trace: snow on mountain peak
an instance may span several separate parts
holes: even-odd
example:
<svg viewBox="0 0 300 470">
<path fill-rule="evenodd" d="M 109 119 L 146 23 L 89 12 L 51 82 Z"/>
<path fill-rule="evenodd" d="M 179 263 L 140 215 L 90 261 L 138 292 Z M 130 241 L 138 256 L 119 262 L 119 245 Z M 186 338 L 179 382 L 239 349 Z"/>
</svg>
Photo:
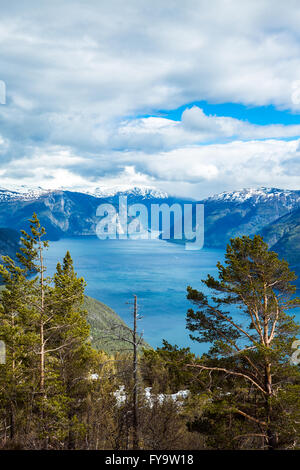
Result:
<svg viewBox="0 0 300 470">
<path fill-rule="evenodd" d="M 230 202 L 243 203 L 250 199 L 252 204 L 253 203 L 261 202 L 273 199 L 279 199 L 284 200 L 288 203 L 289 201 L 300 202 L 300 191 L 286 190 L 275 188 L 271 188 L 262 187 L 258 188 L 245 188 L 241 190 L 237 191 L 225 192 L 220 193 L 208 198 L 207 201 L 219 201 Z"/>
<path fill-rule="evenodd" d="M 22 200 L 32 200 L 37 199 L 41 196 L 57 191 L 63 191 L 78 192 L 90 195 L 99 198 L 117 197 L 122 195 L 130 197 L 130 196 L 148 199 L 164 199 L 168 198 L 168 194 L 153 187 L 149 186 L 135 186 L 123 185 L 108 187 L 96 187 L 92 189 L 74 188 L 61 187 L 57 189 L 46 189 L 39 187 L 32 187 L 24 185 L 17 186 L 12 185 L 4 187 L 0 187 L 0 202 L 19 199 Z M 294 190 L 287 190 L 275 188 L 259 187 L 261 188 L 245 188 L 240 190 L 234 191 L 223 192 L 207 198 L 204 202 L 216 202 L 235 203 L 240 204 L 248 202 L 253 205 L 264 202 L 277 200 L 289 210 L 291 210 L 296 206 L 300 206 L 300 191 Z"/>
<path fill-rule="evenodd" d="M 300 203 L 300 191 L 296 191 L 284 189 L 272 188 L 260 187 L 262 188 L 246 188 L 239 191 L 224 192 L 208 198 L 206 201 L 209 202 L 230 202 L 238 204 L 248 203 L 254 206 L 257 204 L 262 203 L 273 202 L 278 201 L 282 205 L 289 211 L 293 210 L 295 207 L 299 207 Z"/>
<path fill-rule="evenodd" d="M 168 197 L 168 194 L 152 187 L 145 186 L 133 187 L 129 188 L 128 186 L 112 186 L 114 187 L 102 188 L 98 187 L 91 191 L 87 192 L 87 193 L 96 197 L 103 198 L 111 197 L 121 195 L 130 196 L 130 195 L 143 197 L 146 198 L 158 198 L 162 199 Z"/>
<path fill-rule="evenodd" d="M 158 198 L 162 199 L 168 197 L 168 194 L 152 187 L 147 186 L 131 187 L 123 185 L 124 186 L 102 187 L 97 187 L 92 190 L 85 190 L 81 188 L 75 188 L 62 187 L 57 190 L 61 191 L 80 192 L 99 198 L 106 198 L 121 195 L 134 196 L 148 198 Z M 12 186 L 0 187 L 0 202 L 16 199 L 29 200 L 36 199 L 45 194 L 48 194 L 55 191 L 38 187 L 31 187 L 24 185 L 18 186 Z"/>
<path fill-rule="evenodd" d="M 13 185 L 6 185 L 6 188 L 0 187 L 0 201 L 6 201 L 16 199 L 28 200 L 35 199 L 42 195 L 47 194 L 52 190 L 47 190 L 40 187 L 31 187 L 24 185 L 17 186 Z"/>
</svg>

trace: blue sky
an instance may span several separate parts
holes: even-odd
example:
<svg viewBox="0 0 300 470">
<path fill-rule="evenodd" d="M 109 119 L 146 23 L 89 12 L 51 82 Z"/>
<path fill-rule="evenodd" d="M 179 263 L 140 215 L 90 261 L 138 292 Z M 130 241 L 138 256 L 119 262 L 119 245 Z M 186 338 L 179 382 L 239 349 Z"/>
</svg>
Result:
<svg viewBox="0 0 300 470">
<path fill-rule="evenodd" d="M 196 102 L 189 103 L 172 110 L 161 110 L 155 115 L 179 121 L 184 110 L 195 106 L 202 108 L 205 114 L 233 117 L 237 119 L 247 121 L 253 124 L 263 125 L 268 124 L 281 124 L 285 125 L 294 124 L 300 124 L 300 116 L 298 112 L 292 112 L 289 110 L 280 110 L 272 105 L 256 107 L 251 107 L 238 103 L 222 103 L 214 104 L 203 101 L 194 101 Z"/>
<path fill-rule="evenodd" d="M 50 188 L 66 187 L 78 190 L 112 186 L 131 187 L 135 185 L 150 186 L 174 194 L 199 198 L 226 190 L 264 186 L 300 189 L 299 175 L 300 165 L 300 6 L 298 0 L 242 0 L 214 0 L 209 3 L 204 0 L 152 0 L 102 0 L 43 1 L 5 2 L 0 0 L 2 23 L 0 33 L 0 79 L 5 82 L 7 90 L 6 105 L 0 104 L 0 168 L 1 186 L 29 185 Z"/>
</svg>

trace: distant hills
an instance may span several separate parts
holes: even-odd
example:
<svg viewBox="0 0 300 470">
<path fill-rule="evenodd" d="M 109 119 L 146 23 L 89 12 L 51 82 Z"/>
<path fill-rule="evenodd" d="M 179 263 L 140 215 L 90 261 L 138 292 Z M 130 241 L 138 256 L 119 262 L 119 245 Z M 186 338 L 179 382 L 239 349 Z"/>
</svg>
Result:
<svg viewBox="0 0 300 470">
<path fill-rule="evenodd" d="M 7 255 L 11 257 L 12 258 L 14 258 L 17 251 L 18 251 L 20 234 L 15 230 L 7 228 L 0 228 L 0 256 L 3 255 Z"/>
<path fill-rule="evenodd" d="M 109 203 L 118 208 L 119 196 L 123 195 L 128 197 L 128 204 L 138 203 L 142 203 L 148 206 L 152 203 L 160 204 L 163 202 L 170 205 L 174 203 L 183 204 L 187 200 L 171 197 L 165 193 L 159 192 L 150 188 L 134 188 L 131 190 L 122 192 L 118 191 L 110 191 L 102 192 L 98 189 L 95 194 L 75 192 L 66 190 L 54 190 L 48 191 L 40 189 L 33 190 L 21 188 L 17 191 L 0 189 L 0 227 L 8 227 L 17 230 L 29 228 L 28 219 L 36 212 L 42 224 L 46 228 L 47 236 L 50 240 L 56 240 L 62 237 L 87 236 L 96 234 L 96 225 L 99 220 L 96 216 L 97 207 L 101 204 Z"/>
<path fill-rule="evenodd" d="M 127 196 L 128 204 L 141 203 L 150 208 L 151 204 L 176 204 L 196 203 L 183 198 L 172 197 L 165 193 L 152 188 L 144 187 L 137 187 L 129 190 L 121 187 L 108 189 L 97 188 L 92 192 L 88 190 L 81 192 L 76 192 L 64 189 L 56 190 L 47 190 L 40 188 L 29 188 L 24 185 L 18 188 L 0 189 L 0 228 L 0 253 L 7 252 L 11 253 L 15 250 L 18 237 L 16 233 L 22 228 L 28 228 L 28 219 L 33 212 L 37 213 L 42 224 L 46 227 L 47 235 L 50 240 L 56 240 L 62 237 L 84 236 L 95 235 L 96 226 L 99 219 L 96 215 L 97 207 L 103 203 L 113 204 L 117 209 L 120 196 Z M 261 187 L 257 189 L 243 189 L 239 191 L 224 192 L 197 202 L 205 204 L 205 246 L 212 248 L 224 248 L 231 237 L 260 233 L 271 247 L 293 264 L 299 264 L 300 260 L 299 250 L 300 246 L 300 191 Z"/>
<path fill-rule="evenodd" d="M 279 256 L 287 260 L 291 265 L 295 267 L 298 272 L 300 272 L 300 208 L 299 208 L 279 218 L 264 228 L 261 232 L 261 234 L 265 240 L 269 243 L 273 250 L 277 252 Z"/>
<path fill-rule="evenodd" d="M 205 205 L 205 246 L 222 248 L 226 246 L 230 238 L 245 235 L 251 236 L 255 234 L 260 233 L 270 224 L 284 216 L 291 213 L 300 207 L 300 191 L 283 190 L 275 188 L 261 188 L 257 189 L 244 189 L 240 191 L 226 192 L 209 198 L 201 202 Z M 275 240 L 268 239 L 273 246 Z"/>
</svg>

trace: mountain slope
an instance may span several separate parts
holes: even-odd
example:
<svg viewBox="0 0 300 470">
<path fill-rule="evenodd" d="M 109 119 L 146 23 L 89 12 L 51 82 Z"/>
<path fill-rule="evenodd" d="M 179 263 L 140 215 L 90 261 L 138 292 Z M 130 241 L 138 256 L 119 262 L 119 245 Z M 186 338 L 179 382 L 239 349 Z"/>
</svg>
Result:
<svg viewBox="0 0 300 470">
<path fill-rule="evenodd" d="M 274 188 L 262 188 L 255 190 L 252 189 L 220 194 L 202 201 L 205 206 L 205 245 L 208 247 L 214 247 L 223 248 L 228 242 L 230 238 L 245 235 L 252 236 L 277 219 L 300 207 L 300 191 L 287 191 Z"/>
<path fill-rule="evenodd" d="M 29 228 L 28 219 L 36 212 L 42 225 L 46 228 L 47 236 L 50 240 L 56 240 L 62 237 L 83 236 L 96 234 L 96 226 L 100 219 L 96 215 L 97 208 L 101 204 L 109 203 L 118 209 L 119 201 L 119 196 L 126 196 L 128 205 L 135 204 L 143 204 L 149 209 L 151 204 L 158 204 L 165 203 L 171 205 L 175 203 L 183 204 L 186 200 L 170 197 L 165 193 L 143 188 L 135 188 L 123 192 L 105 191 L 106 197 L 100 196 L 100 191 L 96 192 L 95 195 L 64 190 L 46 191 L 40 189 L 35 191 L 28 189 L 26 193 L 0 190 L 0 227 L 10 227 L 17 230 Z"/>
<path fill-rule="evenodd" d="M 94 347 L 99 350 L 103 350 L 109 354 L 117 352 L 128 351 L 128 343 L 120 341 L 115 341 L 107 339 L 104 339 L 104 336 L 109 336 L 109 331 L 113 324 L 123 331 L 128 330 L 128 327 L 118 314 L 108 306 L 97 300 L 85 295 L 83 309 L 87 311 L 87 320 L 91 328 L 91 342 Z M 142 340 L 141 346 L 150 349 L 152 348 L 149 344 Z M 4 288 L 4 286 L 0 284 L 0 298 L 1 296 L 1 292 Z"/>
<path fill-rule="evenodd" d="M 15 258 L 16 252 L 18 251 L 19 245 L 20 234 L 16 231 L 12 229 L 6 228 L 0 228 L 0 256 L 7 255 L 11 257 L 11 258 Z"/>
<path fill-rule="evenodd" d="M 64 191 L 52 191 L 35 197 L 27 198 L 20 197 L 8 200 L 0 201 L 0 227 L 7 226 L 17 230 L 29 228 L 28 219 L 36 212 L 42 225 L 46 227 L 47 237 L 51 240 L 59 239 L 64 236 L 94 235 L 97 221 L 96 215 L 96 211 L 99 204 L 99 199 L 89 195 L 79 193 Z"/>
<path fill-rule="evenodd" d="M 261 234 L 270 247 L 279 254 L 279 256 L 284 258 L 293 266 L 300 265 L 300 208 L 299 208 L 278 219 L 274 222 L 270 224 L 261 231 Z"/>
<path fill-rule="evenodd" d="M 85 296 L 84 305 L 84 309 L 86 309 L 88 313 L 88 322 L 91 327 L 92 344 L 98 349 L 102 349 L 109 353 L 124 351 L 128 351 L 128 343 L 120 341 L 116 341 L 109 338 L 110 334 L 109 333 L 112 327 L 120 329 L 126 338 L 130 338 L 130 332 L 128 332 L 128 327 L 118 314 L 109 307 L 101 302 L 91 297 Z M 141 346 L 148 348 L 151 347 L 143 340 Z"/>
</svg>

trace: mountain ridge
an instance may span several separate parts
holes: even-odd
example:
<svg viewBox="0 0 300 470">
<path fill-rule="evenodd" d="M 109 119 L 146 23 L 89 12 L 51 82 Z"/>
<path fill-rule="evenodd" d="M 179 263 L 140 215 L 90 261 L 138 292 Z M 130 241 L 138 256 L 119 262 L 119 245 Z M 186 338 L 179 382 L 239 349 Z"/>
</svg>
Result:
<svg viewBox="0 0 300 470">
<path fill-rule="evenodd" d="M 262 188 L 255 189 L 251 188 L 237 191 L 223 193 L 206 199 L 201 201 L 205 207 L 205 246 L 212 247 L 224 248 L 231 238 L 244 235 L 252 236 L 257 233 L 260 233 L 266 226 L 300 207 L 300 191 L 296 190 L 284 190 L 277 188 Z"/>
<path fill-rule="evenodd" d="M 300 208 L 299 208 L 277 219 L 272 223 L 265 227 L 260 233 L 264 239 L 274 251 L 276 251 L 279 255 L 285 259 L 293 266 L 300 266 Z"/>
<path fill-rule="evenodd" d="M 244 202 L 244 201 L 254 197 L 259 198 L 266 197 L 277 197 L 281 195 L 288 195 L 292 194 L 297 193 L 300 199 L 300 190 L 283 189 L 275 187 L 266 187 L 262 186 L 257 188 L 253 188 L 249 187 L 238 190 L 230 191 L 226 191 L 219 193 L 217 193 L 205 199 L 208 200 L 234 200 L 238 202 Z"/>
<path fill-rule="evenodd" d="M 22 186 L 14 189 L 0 189 L 0 227 L 7 227 L 18 231 L 23 228 L 29 229 L 28 219 L 36 212 L 42 224 L 46 227 L 47 237 L 51 240 L 56 240 L 63 237 L 84 236 L 96 236 L 96 227 L 99 219 L 96 215 L 97 207 L 103 203 L 113 204 L 117 210 L 120 196 L 127 196 L 128 204 L 137 203 L 142 203 L 149 209 L 152 203 L 171 205 L 178 202 L 182 207 L 186 203 L 195 203 L 195 201 L 183 198 L 177 198 L 145 186 L 141 188 L 135 187 L 120 192 L 120 187 L 114 187 L 113 191 L 107 191 L 98 195 L 60 189 L 50 190 Z M 244 188 L 243 190 L 223 192 L 197 202 L 204 204 L 205 218 L 205 246 L 213 248 L 224 248 L 230 239 L 237 236 L 247 235 L 252 236 L 257 233 L 262 233 L 271 246 L 279 243 L 280 235 L 284 230 L 282 224 L 293 225 L 293 215 L 275 225 L 276 221 L 293 213 L 300 208 L 300 191 L 261 187 L 262 188 Z M 186 240 L 178 240 L 182 243 Z"/>
<path fill-rule="evenodd" d="M 31 200 L 40 198 L 42 196 L 61 192 L 83 194 L 94 197 L 98 199 L 105 199 L 118 196 L 132 196 L 157 199 L 164 199 L 169 198 L 196 201 L 197 199 L 189 197 L 185 197 L 168 193 L 160 190 L 154 187 L 142 185 L 129 187 L 125 185 L 106 187 L 97 187 L 92 190 L 90 189 L 62 187 L 51 189 L 47 189 L 40 187 L 33 187 L 23 185 L 19 186 L 14 186 L 0 187 L 0 201 L 7 201 L 11 199 Z M 263 200 L 274 198 L 289 201 L 296 201 L 300 204 L 300 190 L 284 189 L 273 187 L 266 187 L 262 186 L 257 188 L 243 188 L 239 190 L 227 191 L 220 192 L 203 199 L 198 199 L 201 202 L 228 202 L 243 203 L 250 200 L 253 202 L 260 202 Z"/>
</svg>

